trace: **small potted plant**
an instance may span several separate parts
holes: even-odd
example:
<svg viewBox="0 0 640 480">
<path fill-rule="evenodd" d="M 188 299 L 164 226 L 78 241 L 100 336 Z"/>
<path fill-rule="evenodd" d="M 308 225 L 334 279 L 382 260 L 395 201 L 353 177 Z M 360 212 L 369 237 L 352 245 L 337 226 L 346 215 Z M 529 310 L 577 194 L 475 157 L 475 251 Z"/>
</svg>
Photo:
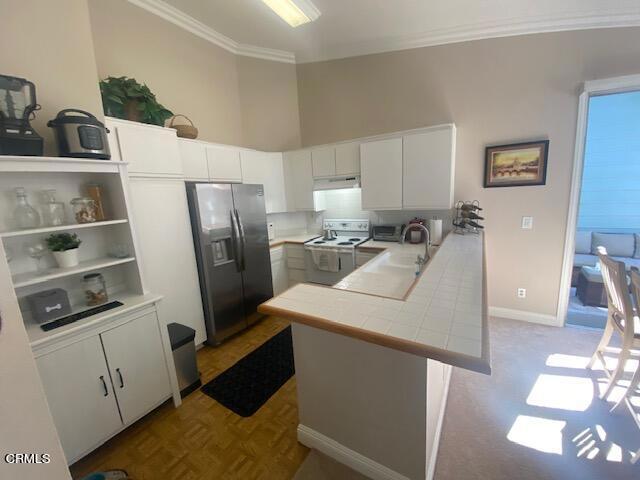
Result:
<svg viewBox="0 0 640 480">
<path fill-rule="evenodd" d="M 81 241 L 76 234 L 62 233 L 58 233 L 56 234 L 52 234 L 46 238 L 46 242 L 49 249 L 52 252 L 57 263 L 60 268 L 67 268 L 75 266 L 79 264 L 78 255 L 78 248 L 81 243 Z"/>
<path fill-rule="evenodd" d="M 108 116 L 156 125 L 163 126 L 166 120 L 173 116 L 173 113 L 158 102 L 155 95 L 151 91 L 146 84 L 141 84 L 134 79 L 126 77 L 108 77 L 99 82 L 104 112 Z"/>
</svg>

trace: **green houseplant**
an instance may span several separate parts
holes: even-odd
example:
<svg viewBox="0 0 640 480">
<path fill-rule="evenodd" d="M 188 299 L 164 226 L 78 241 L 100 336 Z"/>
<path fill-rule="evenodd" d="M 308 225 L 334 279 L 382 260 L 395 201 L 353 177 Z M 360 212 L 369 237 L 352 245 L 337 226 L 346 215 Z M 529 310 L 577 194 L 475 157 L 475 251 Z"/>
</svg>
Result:
<svg viewBox="0 0 640 480">
<path fill-rule="evenodd" d="M 57 263 L 60 268 L 67 268 L 75 266 L 79 264 L 78 255 L 78 249 L 81 243 L 81 241 L 76 234 L 62 233 L 50 234 L 45 240 L 48 248 L 52 251 Z"/>
<path fill-rule="evenodd" d="M 158 102 L 155 95 L 145 84 L 141 84 L 132 78 L 124 77 L 108 77 L 100 82 L 100 88 L 105 115 L 156 125 L 164 126 L 165 121 L 174 114 Z"/>
</svg>

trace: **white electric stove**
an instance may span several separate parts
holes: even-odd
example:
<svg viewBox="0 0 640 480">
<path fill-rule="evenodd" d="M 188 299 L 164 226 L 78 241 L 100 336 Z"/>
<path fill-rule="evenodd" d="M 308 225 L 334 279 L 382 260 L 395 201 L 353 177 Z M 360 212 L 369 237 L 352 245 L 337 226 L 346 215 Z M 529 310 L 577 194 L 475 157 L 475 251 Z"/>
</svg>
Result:
<svg viewBox="0 0 640 480">
<path fill-rule="evenodd" d="M 325 219 L 323 223 L 323 231 L 331 230 L 333 239 L 325 236 L 308 241 L 304 244 L 305 252 L 306 280 L 309 282 L 327 285 L 333 285 L 352 272 L 355 268 L 355 248 L 369 239 L 369 220 L 357 219 Z"/>
</svg>

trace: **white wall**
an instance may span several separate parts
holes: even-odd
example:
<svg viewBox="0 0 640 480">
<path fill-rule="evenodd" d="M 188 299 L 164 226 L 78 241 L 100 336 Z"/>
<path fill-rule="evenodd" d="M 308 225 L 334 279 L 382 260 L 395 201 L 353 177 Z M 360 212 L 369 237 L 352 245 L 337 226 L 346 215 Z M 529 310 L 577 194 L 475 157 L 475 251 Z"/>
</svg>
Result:
<svg viewBox="0 0 640 480">
<path fill-rule="evenodd" d="M 445 45 L 297 65 L 298 87 L 303 147 L 450 122 L 457 124 L 455 200 L 478 198 L 486 212 L 489 304 L 506 309 L 555 316 L 557 311 L 575 137 L 579 88 L 583 81 L 639 73 L 640 28 L 613 28 L 518 36 Z M 484 146 L 549 138 L 550 144 L 546 186 L 483 189 Z M 520 229 L 522 216 L 534 216 L 533 230 Z M 526 299 L 516 297 L 519 286 L 527 289 Z"/>
</svg>

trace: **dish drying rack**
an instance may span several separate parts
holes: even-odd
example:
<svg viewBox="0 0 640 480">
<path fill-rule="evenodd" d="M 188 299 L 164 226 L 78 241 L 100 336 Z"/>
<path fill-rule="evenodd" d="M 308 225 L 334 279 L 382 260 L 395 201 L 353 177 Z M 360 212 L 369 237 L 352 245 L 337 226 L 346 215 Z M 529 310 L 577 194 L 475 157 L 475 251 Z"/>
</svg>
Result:
<svg viewBox="0 0 640 480">
<path fill-rule="evenodd" d="M 483 209 L 481 208 L 478 200 L 474 200 L 472 201 L 458 201 L 455 206 L 456 212 L 454 219 L 453 218 L 454 233 L 462 235 L 469 233 L 477 234 L 485 228 L 480 222 L 485 219 L 479 214 Z"/>
</svg>

